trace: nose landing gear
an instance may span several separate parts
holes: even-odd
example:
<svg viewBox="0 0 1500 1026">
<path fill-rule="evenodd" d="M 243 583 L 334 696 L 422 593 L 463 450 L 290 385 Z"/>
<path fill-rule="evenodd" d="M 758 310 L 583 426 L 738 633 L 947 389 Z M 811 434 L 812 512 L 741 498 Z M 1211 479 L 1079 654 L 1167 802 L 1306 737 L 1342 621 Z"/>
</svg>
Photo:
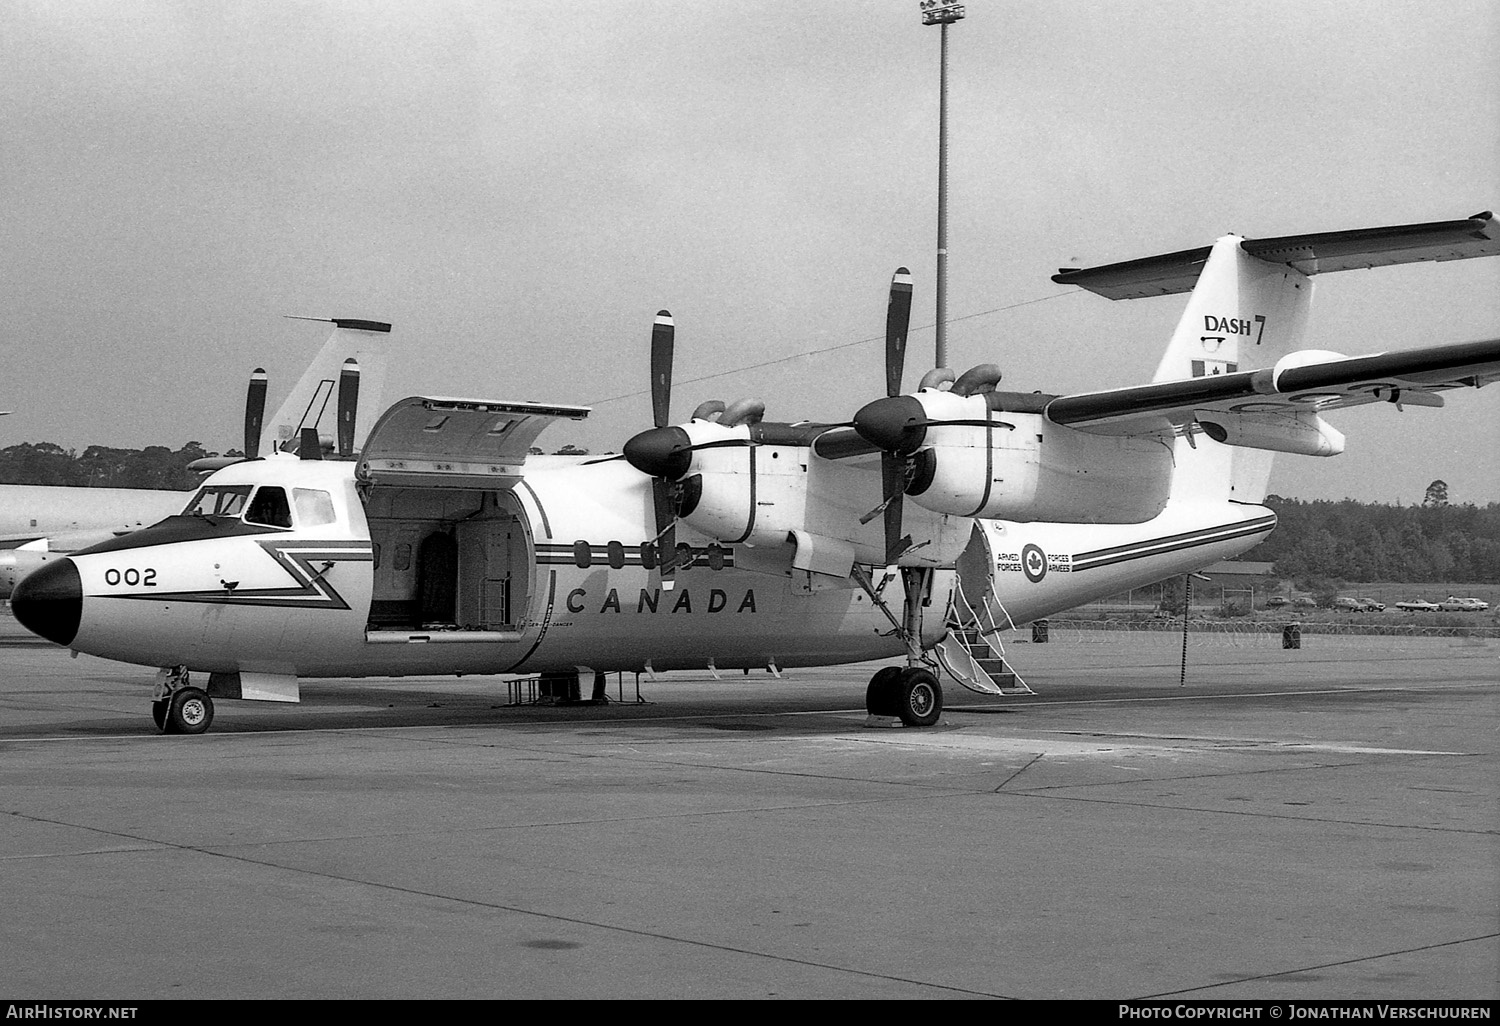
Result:
<svg viewBox="0 0 1500 1026">
<path fill-rule="evenodd" d="M 189 684 L 189 674 L 185 666 L 163 669 L 158 677 L 155 699 L 151 707 L 153 721 L 163 734 L 200 734 L 208 730 L 213 720 L 214 710 L 213 702 L 206 692 Z"/>
</svg>

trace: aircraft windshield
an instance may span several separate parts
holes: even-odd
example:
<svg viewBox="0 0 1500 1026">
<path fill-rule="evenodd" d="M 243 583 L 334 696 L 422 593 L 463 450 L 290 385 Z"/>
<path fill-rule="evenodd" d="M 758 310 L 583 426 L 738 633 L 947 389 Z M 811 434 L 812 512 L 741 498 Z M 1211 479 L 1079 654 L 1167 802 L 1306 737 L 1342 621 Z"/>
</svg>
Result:
<svg viewBox="0 0 1500 1026">
<path fill-rule="evenodd" d="M 246 484 L 234 486 L 208 486 L 200 489 L 184 510 L 184 515 L 191 515 L 221 517 L 238 517 L 242 512 L 252 489 Z"/>
</svg>

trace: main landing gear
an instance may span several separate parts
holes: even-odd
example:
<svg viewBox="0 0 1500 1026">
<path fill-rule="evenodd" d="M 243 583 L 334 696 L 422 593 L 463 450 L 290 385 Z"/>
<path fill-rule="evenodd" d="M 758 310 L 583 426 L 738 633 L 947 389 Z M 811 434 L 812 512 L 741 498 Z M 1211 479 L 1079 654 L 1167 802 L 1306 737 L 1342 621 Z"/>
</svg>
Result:
<svg viewBox="0 0 1500 1026">
<path fill-rule="evenodd" d="M 189 674 L 184 666 L 164 670 L 159 673 L 155 699 L 151 707 L 153 720 L 161 732 L 167 734 L 200 734 L 208 730 L 213 720 L 214 710 L 213 702 L 205 691 L 189 685 Z"/>
<path fill-rule="evenodd" d="M 935 675 L 923 667 L 904 667 L 893 666 L 883 668 L 876 673 L 867 688 L 866 703 L 868 712 L 875 716 L 899 717 L 906 726 L 931 726 L 937 722 L 941 714 L 943 702 L 941 685 Z"/>
<path fill-rule="evenodd" d="M 943 707 L 942 688 L 935 674 L 922 665 L 922 612 L 924 604 L 929 601 L 934 577 L 932 570 L 904 567 L 900 571 L 904 594 L 904 618 L 898 619 L 881 594 L 884 584 L 878 590 L 863 568 L 855 567 L 854 576 L 875 604 L 895 626 L 895 632 L 904 642 L 907 649 L 907 665 L 881 668 L 873 677 L 867 689 L 866 706 L 870 716 L 897 717 L 907 726 L 930 726 L 938 723 Z"/>
</svg>

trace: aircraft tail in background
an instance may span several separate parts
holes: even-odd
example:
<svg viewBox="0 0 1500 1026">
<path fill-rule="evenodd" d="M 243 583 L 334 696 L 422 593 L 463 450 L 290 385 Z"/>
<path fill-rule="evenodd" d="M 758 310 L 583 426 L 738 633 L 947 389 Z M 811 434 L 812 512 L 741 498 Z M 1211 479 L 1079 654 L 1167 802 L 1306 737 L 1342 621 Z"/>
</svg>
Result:
<svg viewBox="0 0 1500 1026">
<path fill-rule="evenodd" d="M 341 451 L 352 443 L 353 452 L 360 449 L 380 411 L 388 356 L 387 343 L 392 326 L 386 322 L 341 318 L 295 318 L 309 320 L 326 320 L 335 326 L 332 333 L 277 410 L 261 426 L 260 454 L 297 449 L 303 429 L 315 429 L 324 447 Z M 357 370 L 358 405 L 367 414 L 341 425 L 340 392 L 348 393 L 351 366 Z"/>
</svg>

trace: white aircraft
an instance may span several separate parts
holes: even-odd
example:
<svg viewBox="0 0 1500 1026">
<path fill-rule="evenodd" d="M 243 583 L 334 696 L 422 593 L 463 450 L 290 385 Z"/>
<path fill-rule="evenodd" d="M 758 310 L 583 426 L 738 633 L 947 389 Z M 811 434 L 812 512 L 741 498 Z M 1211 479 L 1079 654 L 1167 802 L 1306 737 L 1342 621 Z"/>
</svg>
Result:
<svg viewBox="0 0 1500 1026">
<path fill-rule="evenodd" d="M 391 327 L 385 323 L 333 318 L 334 330 L 268 423 L 262 423 L 268 382 L 265 370 L 258 367 L 251 376 L 247 398 L 244 442 L 246 459 L 271 449 L 295 451 L 304 428 L 315 430 L 321 448 L 352 454 L 364 437 L 355 431 L 356 412 L 361 386 L 367 398 L 381 394 L 386 360 L 384 341 Z M 0 485 L 0 599 L 9 598 L 17 582 L 47 562 L 150 525 L 181 510 L 193 494 L 163 490 L 14 485 Z M 215 457 L 197 461 L 192 469 L 215 470 L 239 461 L 242 457 Z"/>
<path fill-rule="evenodd" d="M 17 581 L 46 562 L 153 523 L 180 510 L 190 494 L 162 490 L 13 485 L 0 485 L 0 600 L 9 597 Z"/>
<path fill-rule="evenodd" d="M 913 394 L 899 394 L 912 283 L 902 269 L 893 282 L 887 322 L 887 396 L 862 407 L 847 424 L 766 423 L 759 402 L 703 403 L 685 424 L 668 425 L 673 321 L 659 314 L 651 343 L 655 427 L 630 439 L 622 457 L 527 457 L 528 447 L 551 421 L 585 418 L 586 406 L 426 397 L 398 401 L 375 423 L 357 463 L 278 453 L 220 469 L 176 518 L 49 564 L 20 584 L 11 605 L 31 631 L 76 651 L 161 669 L 152 714 L 167 733 L 207 730 L 215 697 L 297 702 L 300 678 L 460 674 L 539 675 L 544 694 L 569 697 L 590 674 L 599 693 L 605 671 L 768 669 L 905 657 L 870 680 L 867 708 L 916 726 L 936 722 L 943 703 L 938 667 L 974 691 L 1027 691 L 1012 675 L 987 672 L 1004 629 L 1234 556 L 1264 539 L 1277 519 L 1262 503 L 1273 452 L 1332 456 L 1344 447 L 1324 412 L 1376 401 L 1438 407 L 1443 390 L 1500 380 L 1500 339 L 1355 358 L 1300 348 L 1316 272 L 1500 253 L 1500 231 L 1489 213 L 1458 221 L 1258 240 L 1226 235 L 1208 248 L 1058 274 L 1054 279 L 1115 299 L 1192 292 L 1152 384 L 1065 396 L 999 392 L 995 367 L 929 372 Z"/>
</svg>

